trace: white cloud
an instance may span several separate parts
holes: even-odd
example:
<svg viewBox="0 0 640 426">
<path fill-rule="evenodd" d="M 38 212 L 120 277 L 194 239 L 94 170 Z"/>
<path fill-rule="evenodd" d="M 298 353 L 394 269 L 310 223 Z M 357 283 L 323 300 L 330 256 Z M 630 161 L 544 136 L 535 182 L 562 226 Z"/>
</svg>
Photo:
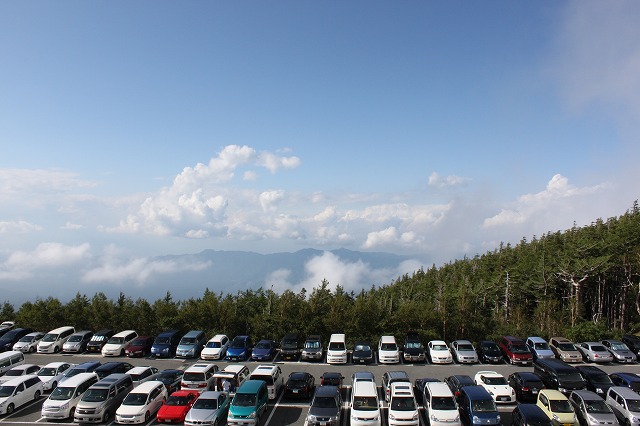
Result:
<svg viewBox="0 0 640 426">
<path fill-rule="evenodd" d="M 0 169 L 0 198 L 25 194 L 47 194 L 65 192 L 81 188 L 95 187 L 95 183 L 77 178 L 79 176 L 74 173 L 56 170 L 28 169 L 20 169 L 11 168 L 7 169 Z"/>
<path fill-rule="evenodd" d="M 39 225 L 20 220 L 21 221 L 0 221 L 0 234 L 7 233 L 24 233 L 36 231 L 41 231 L 43 228 Z"/>
<path fill-rule="evenodd" d="M 115 284 L 120 283 L 133 282 L 139 285 L 143 285 L 156 276 L 179 272 L 190 271 L 199 271 L 208 268 L 211 264 L 204 262 L 196 262 L 192 263 L 169 260 L 158 260 L 146 258 L 135 258 L 126 260 L 120 259 L 107 258 L 103 264 L 87 271 L 81 278 L 83 282 L 92 283 L 110 283 Z"/>
<path fill-rule="evenodd" d="M 469 178 L 454 175 L 442 176 L 437 173 L 438 172 L 433 172 L 429 177 L 428 182 L 430 186 L 438 188 L 454 187 L 457 186 L 465 185 L 472 180 Z"/>
<path fill-rule="evenodd" d="M 33 251 L 16 251 L 10 254 L 4 262 L 0 263 L 0 279 L 24 279 L 32 276 L 41 269 L 54 269 L 79 264 L 90 258 L 90 245 L 86 243 L 74 246 L 65 245 L 60 243 L 49 243 L 40 243 Z"/>
<path fill-rule="evenodd" d="M 62 226 L 61 229 L 71 230 L 84 229 L 85 227 L 83 225 L 79 224 L 72 223 L 70 222 L 66 222 L 65 225 Z"/>
<path fill-rule="evenodd" d="M 259 197 L 260 203 L 262 207 L 262 210 L 266 212 L 271 210 L 271 212 L 276 211 L 277 207 L 277 203 L 284 198 L 285 193 L 281 190 L 274 190 L 270 191 L 266 191 L 261 193 Z"/>
</svg>

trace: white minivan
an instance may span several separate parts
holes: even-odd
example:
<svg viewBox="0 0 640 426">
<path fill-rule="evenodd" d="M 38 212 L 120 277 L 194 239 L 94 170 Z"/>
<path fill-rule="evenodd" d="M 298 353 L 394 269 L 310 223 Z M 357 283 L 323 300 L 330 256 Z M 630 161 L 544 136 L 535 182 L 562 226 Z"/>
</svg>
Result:
<svg viewBox="0 0 640 426">
<path fill-rule="evenodd" d="M 350 426 L 381 426 L 381 414 L 380 405 L 377 388 L 375 382 L 359 381 L 354 383 L 352 388 L 350 405 L 351 411 Z"/>
<path fill-rule="evenodd" d="M 25 359 L 23 353 L 19 351 L 8 351 L 0 354 L 0 375 L 4 374 L 7 371 L 15 366 L 23 364 Z"/>
<path fill-rule="evenodd" d="M 284 380 L 281 368 L 280 366 L 272 364 L 265 364 L 263 365 L 258 365 L 251 373 L 249 379 L 252 380 L 261 380 L 265 381 L 267 385 L 268 395 L 270 400 L 274 400 L 278 396 L 284 385 Z"/>
<path fill-rule="evenodd" d="M 64 344 L 75 331 L 74 327 L 68 326 L 63 326 L 47 332 L 40 342 L 38 342 L 37 349 L 37 353 L 56 353 L 61 352 Z"/>
<path fill-rule="evenodd" d="M 132 330 L 124 330 L 112 336 L 103 347 L 101 351 L 103 356 L 125 356 L 125 350 L 138 335 L 136 331 Z"/>
<path fill-rule="evenodd" d="M 161 381 L 151 380 L 140 384 L 130 391 L 116 411 L 115 416 L 116 422 L 120 424 L 131 424 L 148 422 L 152 416 L 158 411 L 168 397 L 168 394 L 165 386 Z"/>
<path fill-rule="evenodd" d="M 64 419 L 73 418 L 75 411 L 77 405 L 86 390 L 91 386 L 98 381 L 98 376 L 94 373 L 80 373 L 65 381 L 62 385 L 56 387 L 44 402 L 41 409 L 41 417 L 48 419 Z"/>
<path fill-rule="evenodd" d="M 38 399 L 41 395 L 43 390 L 42 383 L 38 377 L 34 375 L 23 376 L 17 377 L 0 385 L 0 414 L 11 414 L 17 408 L 31 401 Z"/>
<path fill-rule="evenodd" d="M 347 352 L 346 345 L 345 334 L 332 334 L 330 338 L 329 344 L 327 348 L 327 363 L 332 364 L 347 364 Z"/>
</svg>

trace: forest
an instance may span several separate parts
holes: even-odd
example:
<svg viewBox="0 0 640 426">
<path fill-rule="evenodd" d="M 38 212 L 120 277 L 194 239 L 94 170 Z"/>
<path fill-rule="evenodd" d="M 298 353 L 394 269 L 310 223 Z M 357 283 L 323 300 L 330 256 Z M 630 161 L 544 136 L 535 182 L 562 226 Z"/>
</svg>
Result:
<svg viewBox="0 0 640 426">
<path fill-rule="evenodd" d="M 6 300 L 0 307 L 0 320 L 14 320 L 21 326 L 44 331 L 63 325 L 73 325 L 77 329 L 134 329 L 140 334 L 156 334 L 165 329 L 204 330 L 210 337 L 218 333 L 230 335 L 249 334 L 255 339 L 280 340 L 284 334 L 295 331 L 304 334 L 320 334 L 327 339 L 332 332 L 344 332 L 351 343 L 357 340 L 377 341 L 381 334 L 393 334 L 400 340 L 409 331 L 418 331 L 425 341 L 437 338 L 448 340 L 463 338 L 475 341 L 510 334 L 518 336 L 564 336 L 576 341 L 597 340 L 637 331 L 640 327 L 640 209 L 637 202 L 621 216 L 605 220 L 599 219 L 588 225 L 531 237 L 531 242 L 523 238 L 517 245 L 502 244 L 490 252 L 405 274 L 392 282 L 356 292 L 346 292 L 340 284 L 334 286 L 325 280 L 309 291 L 275 293 L 268 288 L 248 289 L 234 294 L 216 293 L 206 290 L 202 297 L 179 301 L 170 293 L 158 300 L 132 299 L 122 292 L 115 301 L 98 292 L 91 297 L 79 293 L 66 304 L 54 298 L 38 299 L 16 307 Z"/>
</svg>

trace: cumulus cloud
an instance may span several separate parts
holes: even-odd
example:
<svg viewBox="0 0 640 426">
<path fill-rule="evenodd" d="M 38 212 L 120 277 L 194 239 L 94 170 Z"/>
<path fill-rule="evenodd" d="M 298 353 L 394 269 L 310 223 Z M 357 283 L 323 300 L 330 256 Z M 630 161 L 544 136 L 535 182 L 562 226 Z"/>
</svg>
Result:
<svg viewBox="0 0 640 426">
<path fill-rule="evenodd" d="M 30 277 L 39 270 L 60 268 L 82 263 L 91 256 L 90 247 L 88 243 L 73 246 L 50 242 L 40 244 L 32 251 L 16 251 L 10 254 L 4 262 L 0 263 L 0 279 L 8 279 L 15 280 Z"/>
<path fill-rule="evenodd" d="M 20 220 L 18 221 L 0 221 L 0 234 L 7 233 L 24 233 L 36 231 L 40 231 L 43 229 L 41 226 L 27 222 L 27 221 Z"/>
<path fill-rule="evenodd" d="M 439 188 L 454 187 L 464 185 L 470 182 L 472 180 L 469 178 L 454 175 L 442 176 L 437 173 L 438 172 L 433 172 L 429 177 L 428 182 L 429 186 Z"/>
<path fill-rule="evenodd" d="M 107 257 L 104 263 L 85 272 L 81 278 L 83 282 L 92 283 L 109 283 L 116 284 L 120 283 L 133 282 L 139 285 L 143 285 L 155 276 L 179 272 L 192 271 L 199 271 L 207 268 L 211 265 L 207 262 L 187 262 L 171 260 L 162 260 L 145 258 L 121 259 L 111 258 Z"/>
</svg>

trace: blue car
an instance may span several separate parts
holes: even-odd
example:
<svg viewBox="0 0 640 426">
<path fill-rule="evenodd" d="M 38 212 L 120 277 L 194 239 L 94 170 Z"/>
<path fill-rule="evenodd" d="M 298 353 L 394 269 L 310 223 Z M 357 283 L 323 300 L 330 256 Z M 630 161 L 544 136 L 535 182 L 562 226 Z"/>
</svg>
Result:
<svg viewBox="0 0 640 426">
<path fill-rule="evenodd" d="M 276 342 L 272 340 L 265 339 L 259 341 L 255 346 L 252 352 L 251 359 L 257 361 L 268 361 L 273 360 L 276 354 Z"/>
<path fill-rule="evenodd" d="M 170 358 L 175 356 L 178 344 L 183 334 L 177 330 L 168 330 L 159 334 L 155 339 L 151 349 L 151 355 L 160 358 Z"/>
<path fill-rule="evenodd" d="M 250 337 L 246 335 L 235 336 L 228 348 L 225 360 L 230 361 L 246 361 L 251 358 L 251 354 L 253 347 L 252 342 Z"/>
<path fill-rule="evenodd" d="M 615 386 L 622 386 L 627 387 L 637 392 L 640 391 L 640 376 L 633 373 L 619 372 L 608 375 Z"/>
</svg>

